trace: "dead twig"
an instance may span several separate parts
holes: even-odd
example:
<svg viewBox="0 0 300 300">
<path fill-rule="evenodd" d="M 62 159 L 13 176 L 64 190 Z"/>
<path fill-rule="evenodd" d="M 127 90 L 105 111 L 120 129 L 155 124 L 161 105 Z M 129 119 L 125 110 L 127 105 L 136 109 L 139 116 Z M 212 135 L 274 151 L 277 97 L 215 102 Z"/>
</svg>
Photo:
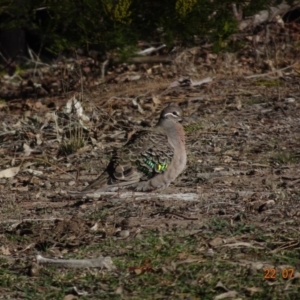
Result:
<svg viewBox="0 0 300 300">
<path fill-rule="evenodd" d="M 244 77 L 246 79 L 258 78 L 263 77 L 274 74 L 274 73 L 278 73 L 280 72 L 288 69 L 291 68 L 297 64 L 298 63 L 295 63 L 291 65 L 280 69 L 277 69 L 273 71 L 261 74 L 257 74 Z"/>
<path fill-rule="evenodd" d="M 108 257 L 103 257 L 101 256 L 95 259 L 51 259 L 45 258 L 41 255 L 37 255 L 36 260 L 37 258 L 37 263 L 41 265 L 49 265 L 66 268 L 100 268 L 104 269 L 104 268 L 110 271 L 114 270 L 116 268 L 111 259 L 111 257 L 107 256 Z"/>
</svg>

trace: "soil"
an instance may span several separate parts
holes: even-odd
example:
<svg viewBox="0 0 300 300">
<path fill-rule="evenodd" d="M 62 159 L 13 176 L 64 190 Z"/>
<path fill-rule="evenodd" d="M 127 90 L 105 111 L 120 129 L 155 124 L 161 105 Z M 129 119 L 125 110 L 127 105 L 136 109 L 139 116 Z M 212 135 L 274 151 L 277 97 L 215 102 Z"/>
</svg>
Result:
<svg viewBox="0 0 300 300">
<path fill-rule="evenodd" d="M 199 231 L 209 233 L 208 223 L 217 218 L 228 222 L 256 226 L 267 234 L 280 230 L 298 230 L 300 210 L 299 194 L 300 178 L 300 137 L 299 133 L 300 97 L 298 86 L 299 76 L 295 74 L 287 76 L 285 80 L 277 79 L 251 79 L 215 77 L 212 83 L 195 87 L 189 86 L 168 89 L 168 82 L 163 88 L 161 82 L 142 82 L 109 86 L 106 91 L 96 89 L 84 92 L 84 98 L 81 102 L 84 113 L 89 117 L 80 130 L 85 142 L 76 153 L 67 154 L 61 153 L 61 143 L 56 138 L 56 133 L 68 135 L 79 123 L 77 116 L 65 113 L 63 108 L 71 96 L 52 100 L 60 103 L 57 125 L 49 117 L 55 109 L 14 110 L 15 104 L 10 104 L 7 110 L 1 112 L 1 170 L 21 166 L 20 171 L 13 177 L 0 179 L 0 210 L 2 255 L 13 260 L 20 259 L 26 262 L 35 261 L 35 255 L 50 250 L 55 257 L 68 252 L 76 252 L 78 248 L 96 245 L 111 237 L 135 239 L 141 232 L 152 230 L 165 234 L 180 230 L 192 234 Z M 113 148 L 122 146 L 132 131 L 155 123 L 162 108 L 171 101 L 179 103 L 185 112 L 186 145 L 188 153 L 188 162 L 185 170 L 170 187 L 165 190 L 140 195 L 135 193 L 122 197 L 123 191 L 101 196 L 96 199 L 87 198 L 75 199 L 68 195 L 68 191 L 80 190 L 99 175 L 109 160 Z M 255 239 L 251 234 L 243 233 L 246 239 Z M 30 153 L 24 150 L 24 143 L 30 147 Z M 182 195 L 182 199 L 178 201 L 178 195 Z"/>
</svg>

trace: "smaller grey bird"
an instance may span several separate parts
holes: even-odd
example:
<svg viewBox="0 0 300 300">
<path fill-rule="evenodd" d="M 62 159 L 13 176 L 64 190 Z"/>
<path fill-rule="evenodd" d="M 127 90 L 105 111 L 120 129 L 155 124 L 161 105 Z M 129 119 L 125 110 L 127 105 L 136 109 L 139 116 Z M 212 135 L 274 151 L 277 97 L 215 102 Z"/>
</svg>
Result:
<svg viewBox="0 0 300 300">
<path fill-rule="evenodd" d="M 139 191 L 147 191 L 166 188 L 171 184 L 185 168 L 187 159 L 186 155 L 184 129 L 180 123 L 182 116 L 182 110 L 178 105 L 171 103 L 162 111 L 158 122 L 155 127 L 140 131 L 134 134 L 126 144 L 120 149 L 116 151 L 106 169 L 101 175 L 88 186 L 82 190 L 81 195 L 94 192 L 113 191 L 122 188 L 127 188 Z"/>
</svg>

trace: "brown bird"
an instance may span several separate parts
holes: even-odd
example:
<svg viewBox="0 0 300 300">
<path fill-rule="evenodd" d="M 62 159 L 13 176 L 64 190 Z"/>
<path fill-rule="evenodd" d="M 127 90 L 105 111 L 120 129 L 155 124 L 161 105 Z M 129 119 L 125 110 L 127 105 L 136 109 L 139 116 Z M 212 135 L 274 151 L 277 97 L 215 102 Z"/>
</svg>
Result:
<svg viewBox="0 0 300 300">
<path fill-rule="evenodd" d="M 122 188 L 129 188 L 138 191 L 146 191 L 167 188 L 171 182 L 175 180 L 185 167 L 187 158 L 186 155 L 184 130 L 180 123 L 182 116 L 182 110 L 178 105 L 171 103 L 162 111 L 158 122 L 155 127 L 135 133 L 125 145 L 115 153 L 107 167 L 103 173 L 87 187 L 83 189 L 80 193 L 82 195 L 94 192 L 113 191 Z"/>
</svg>

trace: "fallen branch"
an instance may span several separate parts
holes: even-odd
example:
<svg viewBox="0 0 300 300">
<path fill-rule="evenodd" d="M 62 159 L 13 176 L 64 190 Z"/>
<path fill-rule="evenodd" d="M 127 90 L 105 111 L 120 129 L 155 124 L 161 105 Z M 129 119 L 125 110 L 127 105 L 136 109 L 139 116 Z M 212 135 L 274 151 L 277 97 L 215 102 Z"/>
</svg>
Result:
<svg viewBox="0 0 300 300">
<path fill-rule="evenodd" d="M 98 199 L 104 196 L 113 196 L 115 199 L 116 195 L 119 199 L 132 199 L 141 201 L 142 200 L 148 200 L 152 199 L 157 198 L 164 200 L 174 200 L 187 201 L 198 202 L 203 201 L 203 198 L 208 198 L 215 197 L 218 193 L 223 195 L 228 194 L 235 194 L 239 196 L 249 196 L 253 194 L 258 194 L 263 196 L 267 196 L 271 194 L 271 192 L 247 191 L 219 190 L 221 191 L 215 191 L 212 193 L 189 193 L 167 194 L 152 193 L 134 192 L 96 192 L 98 191 L 88 193 L 84 192 L 69 191 L 68 195 L 74 198 L 85 198 Z"/>
<path fill-rule="evenodd" d="M 246 78 L 244 79 L 249 79 L 262 77 L 274 74 L 275 73 L 277 73 L 293 67 L 293 66 L 297 64 L 295 63 L 291 65 L 280 69 L 277 69 L 273 71 L 261 74 L 252 75 L 244 77 Z"/>
<path fill-rule="evenodd" d="M 111 257 L 107 256 L 108 257 L 103 257 L 101 256 L 95 259 L 51 259 L 45 258 L 40 255 L 37 255 L 36 260 L 37 258 L 37 263 L 41 265 L 53 265 L 58 267 L 71 268 L 105 268 L 109 271 L 116 269 L 116 268 L 111 259 Z"/>
<path fill-rule="evenodd" d="M 132 57 L 128 58 L 128 62 L 131 63 L 141 64 L 148 63 L 170 63 L 173 61 L 171 57 L 169 56 L 140 56 L 138 57 Z"/>
</svg>

